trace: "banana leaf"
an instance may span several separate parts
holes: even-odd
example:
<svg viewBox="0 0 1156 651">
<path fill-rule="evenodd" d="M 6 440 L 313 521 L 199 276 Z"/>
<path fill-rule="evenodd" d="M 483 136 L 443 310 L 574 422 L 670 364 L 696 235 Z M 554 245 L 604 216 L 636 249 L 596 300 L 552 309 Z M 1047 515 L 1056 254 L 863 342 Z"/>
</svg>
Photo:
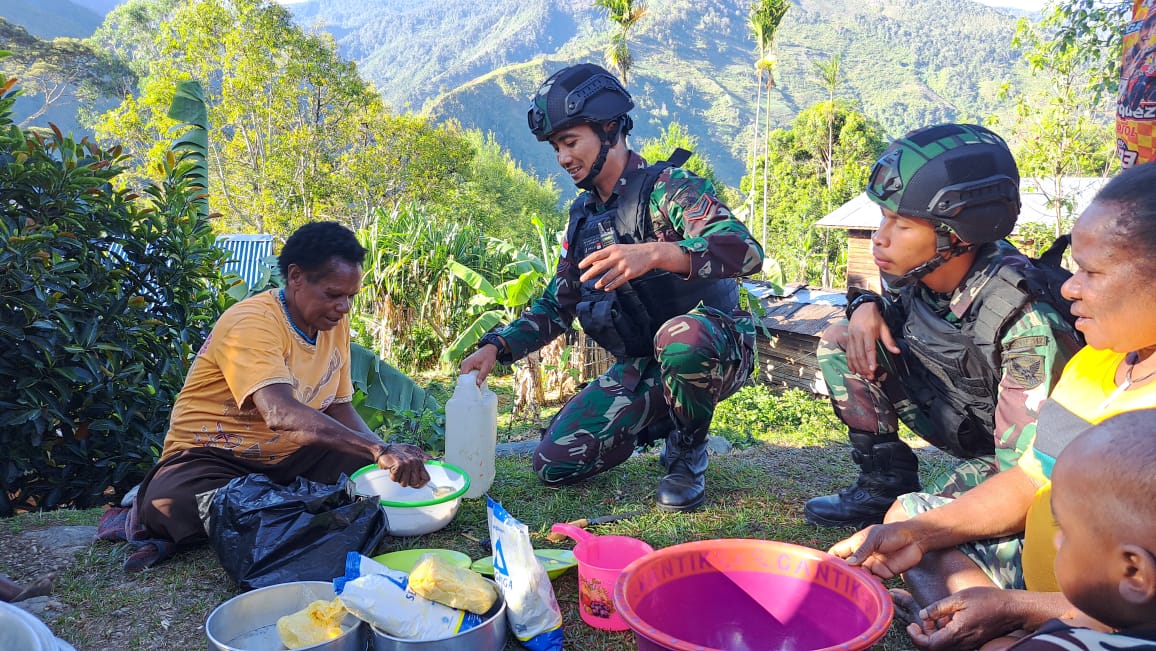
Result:
<svg viewBox="0 0 1156 651">
<path fill-rule="evenodd" d="M 440 406 L 435 399 L 406 375 L 359 344 L 351 343 L 351 373 L 355 391 L 362 393 L 366 396 L 360 404 L 360 408 L 381 412 L 396 412 L 400 411 L 421 412 L 427 409 L 437 410 Z"/>
</svg>

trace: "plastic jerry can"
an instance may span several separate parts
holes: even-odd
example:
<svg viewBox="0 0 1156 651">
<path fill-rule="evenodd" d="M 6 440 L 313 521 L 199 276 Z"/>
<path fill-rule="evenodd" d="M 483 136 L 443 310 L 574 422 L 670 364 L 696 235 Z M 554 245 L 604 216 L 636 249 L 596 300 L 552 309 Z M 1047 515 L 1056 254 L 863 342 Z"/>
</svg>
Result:
<svg viewBox="0 0 1156 651">
<path fill-rule="evenodd" d="M 476 371 L 459 376 L 454 393 L 445 405 L 445 461 L 464 470 L 470 478 L 470 487 L 463 497 L 478 498 L 485 494 L 494 480 L 497 437 L 497 395 L 486 387 L 485 381 L 479 388 L 476 381 Z"/>
</svg>

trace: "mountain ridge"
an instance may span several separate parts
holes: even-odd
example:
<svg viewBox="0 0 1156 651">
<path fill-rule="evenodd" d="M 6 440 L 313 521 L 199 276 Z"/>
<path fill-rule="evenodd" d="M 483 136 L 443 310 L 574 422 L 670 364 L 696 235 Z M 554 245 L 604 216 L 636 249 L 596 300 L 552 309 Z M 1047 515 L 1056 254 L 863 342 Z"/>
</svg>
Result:
<svg viewBox="0 0 1156 651">
<path fill-rule="evenodd" d="M 561 66 L 582 61 L 603 62 L 603 48 L 612 30 L 610 21 L 586 2 L 570 0 L 530 0 L 512 5 L 470 5 L 464 8 L 454 0 L 405 1 L 311 0 L 289 8 L 303 25 L 320 19 L 390 105 L 492 132 L 501 144 L 538 174 L 555 174 L 552 154 L 529 135 L 522 121 L 528 99 L 541 81 Z M 998 94 L 1005 79 L 1020 86 L 1030 83 L 1024 66 L 1010 46 L 1017 17 L 969 0 L 794 0 L 782 23 L 775 49 L 777 86 L 772 92 L 772 128 L 787 126 L 799 110 L 828 97 L 814 78 L 813 65 L 842 52 L 845 75 L 836 97 L 857 104 L 892 136 L 929 123 L 1010 113 L 1011 105 Z M 747 26 L 747 9 L 727 0 L 649 0 L 648 12 L 629 34 L 630 49 L 636 61 L 626 84 L 637 102 L 635 136 L 653 138 L 670 121 L 679 121 L 701 140 L 699 148 L 728 184 L 736 185 L 744 170 L 755 110 L 754 45 Z M 413 28 L 413 38 L 373 39 L 366 34 L 401 33 Z"/>
</svg>

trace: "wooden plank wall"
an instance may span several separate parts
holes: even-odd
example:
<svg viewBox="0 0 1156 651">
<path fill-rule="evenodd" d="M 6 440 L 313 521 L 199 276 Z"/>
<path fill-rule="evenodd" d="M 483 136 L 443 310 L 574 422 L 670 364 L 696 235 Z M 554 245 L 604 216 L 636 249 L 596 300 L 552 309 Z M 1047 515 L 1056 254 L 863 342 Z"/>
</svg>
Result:
<svg viewBox="0 0 1156 651">
<path fill-rule="evenodd" d="M 813 393 L 827 395 L 826 386 L 819 373 L 816 352 L 819 337 L 782 331 L 771 330 L 767 337 L 760 333 L 757 339 L 758 363 L 757 377 L 760 381 L 773 387 L 786 388 L 799 388 Z"/>
<path fill-rule="evenodd" d="M 871 252 L 871 236 L 873 231 L 852 229 L 848 233 L 848 263 L 847 272 L 848 286 L 863 287 L 878 292 L 882 291 L 878 268 L 875 264 Z"/>
</svg>

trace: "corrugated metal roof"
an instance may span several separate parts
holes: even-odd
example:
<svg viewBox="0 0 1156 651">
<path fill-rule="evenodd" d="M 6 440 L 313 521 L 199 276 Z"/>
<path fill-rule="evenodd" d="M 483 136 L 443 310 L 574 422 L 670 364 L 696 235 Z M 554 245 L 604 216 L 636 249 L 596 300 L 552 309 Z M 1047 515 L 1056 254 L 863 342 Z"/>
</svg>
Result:
<svg viewBox="0 0 1156 651">
<path fill-rule="evenodd" d="M 742 286 L 752 295 L 758 298 L 765 312 L 762 321 L 764 326 L 773 330 L 811 336 L 817 336 L 829 325 L 843 318 L 846 304 L 845 294 L 830 290 L 809 288 L 804 285 L 788 285 L 787 296 L 774 296 L 766 283 L 755 280 L 742 280 Z"/>
<path fill-rule="evenodd" d="M 261 261 L 272 254 L 273 236 L 268 234 L 225 234 L 217 237 L 215 244 L 231 253 L 230 258 L 224 263 L 223 272 L 237 274 L 252 288 L 261 278 L 262 272 Z"/>
<path fill-rule="evenodd" d="M 1056 211 L 1048 203 L 1062 191 L 1065 201 L 1070 201 L 1073 207 L 1072 214 L 1077 216 L 1090 204 L 1096 193 L 1107 181 L 1109 177 L 1062 177 L 1059 181 L 1054 177 L 1035 178 L 1029 177 L 1021 180 L 1021 213 L 1017 223 L 1054 223 Z M 880 217 L 879 207 L 870 200 L 865 193 L 861 193 L 816 222 L 814 226 L 849 229 L 874 229 L 879 225 Z"/>
</svg>

